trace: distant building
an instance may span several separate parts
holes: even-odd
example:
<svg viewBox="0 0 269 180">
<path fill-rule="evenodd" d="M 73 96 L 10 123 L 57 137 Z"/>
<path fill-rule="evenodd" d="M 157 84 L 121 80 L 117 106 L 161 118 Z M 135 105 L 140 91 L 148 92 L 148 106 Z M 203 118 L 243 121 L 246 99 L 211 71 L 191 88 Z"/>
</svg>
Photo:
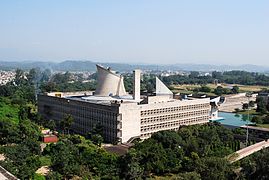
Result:
<svg viewBox="0 0 269 180">
<path fill-rule="evenodd" d="M 140 93 L 140 70 L 134 70 L 133 96 L 129 95 L 126 91 L 123 82 L 123 77 L 110 69 L 97 65 L 98 77 L 98 83 L 97 88 L 93 95 L 86 94 L 73 95 L 62 93 L 56 93 L 40 94 L 38 97 L 38 111 L 45 119 L 52 119 L 58 122 L 63 119 L 66 114 L 71 114 L 75 120 L 71 128 L 74 132 L 86 135 L 98 124 L 103 125 L 103 133 L 105 141 L 114 142 L 119 142 L 124 143 L 129 142 L 136 138 L 146 139 L 156 132 L 162 130 L 178 130 L 180 126 L 207 123 L 211 117 L 210 112 L 211 107 L 209 98 L 187 100 L 173 99 L 173 93 L 156 77 L 156 95 L 141 98 Z"/>
<path fill-rule="evenodd" d="M 0 69 L 0 85 L 4 85 L 7 84 L 7 83 L 12 81 L 15 77 L 15 72 L 13 71 L 1 71 Z"/>
</svg>

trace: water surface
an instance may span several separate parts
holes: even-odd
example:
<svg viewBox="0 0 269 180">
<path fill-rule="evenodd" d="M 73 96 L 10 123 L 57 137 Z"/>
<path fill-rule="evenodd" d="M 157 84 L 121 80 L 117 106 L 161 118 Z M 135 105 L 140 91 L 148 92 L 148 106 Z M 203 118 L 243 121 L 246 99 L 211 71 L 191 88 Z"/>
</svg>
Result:
<svg viewBox="0 0 269 180">
<path fill-rule="evenodd" d="M 225 125 L 238 126 L 238 127 L 248 124 L 255 124 L 249 121 L 248 120 L 248 115 L 237 114 L 233 113 L 221 112 L 219 112 L 219 117 L 223 117 L 223 119 L 217 121 L 220 122 L 220 123 Z M 252 118 L 250 114 L 249 119 L 251 119 Z"/>
</svg>

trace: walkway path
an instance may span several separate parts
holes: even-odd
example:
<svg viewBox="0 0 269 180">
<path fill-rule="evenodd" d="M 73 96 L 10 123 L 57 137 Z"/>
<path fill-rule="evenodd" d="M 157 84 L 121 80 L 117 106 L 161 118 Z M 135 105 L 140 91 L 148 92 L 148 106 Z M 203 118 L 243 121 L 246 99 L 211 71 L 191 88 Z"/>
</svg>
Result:
<svg viewBox="0 0 269 180">
<path fill-rule="evenodd" d="M 258 143 L 252 145 L 237 151 L 234 153 L 228 156 L 228 160 L 232 163 L 237 161 L 254 153 L 261 150 L 261 149 L 269 147 L 269 140 L 265 140 L 267 141 L 262 141 Z"/>
<path fill-rule="evenodd" d="M 1 166 L 0 167 L 0 180 L 18 180 L 18 178 L 17 178 L 5 169 Z"/>
</svg>

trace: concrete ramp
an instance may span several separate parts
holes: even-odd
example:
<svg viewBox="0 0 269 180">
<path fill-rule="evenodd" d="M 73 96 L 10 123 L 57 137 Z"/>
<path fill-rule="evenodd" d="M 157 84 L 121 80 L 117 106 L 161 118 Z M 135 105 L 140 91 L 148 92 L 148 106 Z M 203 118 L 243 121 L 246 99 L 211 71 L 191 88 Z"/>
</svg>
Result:
<svg viewBox="0 0 269 180">
<path fill-rule="evenodd" d="M 265 140 L 267 141 L 262 141 L 247 147 L 237 151 L 234 153 L 228 156 L 227 159 L 232 163 L 244 158 L 245 157 L 246 157 L 254 153 L 263 149 L 264 148 L 265 148 L 269 147 L 269 140 Z"/>
</svg>

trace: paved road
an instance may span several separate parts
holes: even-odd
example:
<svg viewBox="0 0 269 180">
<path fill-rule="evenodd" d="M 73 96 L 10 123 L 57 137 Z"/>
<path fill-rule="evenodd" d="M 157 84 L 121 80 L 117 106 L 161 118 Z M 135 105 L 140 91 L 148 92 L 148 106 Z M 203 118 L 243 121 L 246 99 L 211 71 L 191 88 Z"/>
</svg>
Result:
<svg viewBox="0 0 269 180">
<path fill-rule="evenodd" d="M 240 127 L 243 128 L 248 129 L 246 128 L 259 131 L 269 132 L 269 128 L 258 127 L 254 126 L 247 126 L 245 125 Z"/>
<path fill-rule="evenodd" d="M 232 157 L 233 155 L 229 156 L 232 158 L 229 158 L 231 163 L 235 162 L 254 153 L 261 150 L 261 149 L 269 147 L 269 140 L 265 140 L 267 141 L 262 141 L 258 143 L 252 145 L 242 149 L 235 152 L 236 156 Z"/>
<path fill-rule="evenodd" d="M 233 95 L 229 95 L 225 96 L 226 100 L 225 103 L 221 104 L 219 108 L 219 111 L 226 112 L 234 112 L 236 108 L 241 109 L 242 109 L 242 105 L 243 103 L 247 103 L 248 102 L 248 98 L 245 95 L 245 93 L 241 93 L 239 94 Z M 255 101 L 256 97 L 256 95 L 253 95 L 250 99 L 250 100 Z"/>
</svg>

